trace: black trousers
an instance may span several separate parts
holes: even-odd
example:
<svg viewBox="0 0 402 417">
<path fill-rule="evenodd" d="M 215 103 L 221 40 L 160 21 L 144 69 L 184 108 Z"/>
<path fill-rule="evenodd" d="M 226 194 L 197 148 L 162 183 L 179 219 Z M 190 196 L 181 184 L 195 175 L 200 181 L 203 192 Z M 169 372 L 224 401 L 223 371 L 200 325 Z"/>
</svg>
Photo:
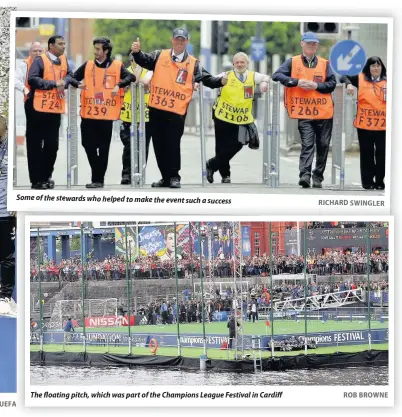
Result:
<svg viewBox="0 0 402 417">
<path fill-rule="evenodd" d="M 104 183 L 104 179 L 108 164 L 109 152 L 111 142 L 113 126 L 113 121 L 109 120 L 98 120 L 82 118 L 81 125 L 82 145 L 86 152 L 89 163 L 91 167 L 92 173 L 91 182 Z"/>
<path fill-rule="evenodd" d="M 186 115 L 181 115 L 149 107 L 149 123 L 157 164 L 161 174 L 162 178 L 165 182 L 169 182 L 171 178 L 176 178 L 181 179 L 179 172 L 181 168 L 181 140 L 184 130 L 185 121 Z"/>
<path fill-rule="evenodd" d="M 120 133 L 120 137 L 122 142 L 124 146 L 123 150 L 122 161 L 123 166 L 122 173 L 122 177 L 126 177 L 130 178 L 131 174 L 131 168 L 130 145 L 130 131 L 131 123 L 127 122 L 123 122 L 121 126 Z M 145 125 L 146 149 L 146 162 L 148 161 L 149 149 L 151 138 L 152 138 L 150 129 L 149 122 L 146 122 Z"/>
<path fill-rule="evenodd" d="M 302 146 L 299 163 L 299 176 L 300 178 L 306 175 L 311 176 L 313 159 L 314 159 L 314 151 L 316 148 L 316 166 L 312 174 L 316 179 L 322 182 L 324 178 L 323 174 L 325 170 L 332 133 L 333 119 L 321 120 L 311 120 L 303 119 L 298 121 L 298 129 L 300 134 Z"/>
<path fill-rule="evenodd" d="M 235 332 L 229 332 L 229 336 L 228 347 L 230 349 L 232 349 L 232 345 L 233 341 L 236 337 L 236 336 Z"/>
<path fill-rule="evenodd" d="M 0 259 L 1 277 L 0 298 L 5 298 L 3 297 L 11 298 L 15 285 L 15 237 L 16 217 L 0 217 Z"/>
<path fill-rule="evenodd" d="M 362 129 L 357 129 L 360 151 L 360 169 L 362 186 L 368 186 L 372 185 L 383 186 L 384 184 L 385 171 L 386 137 L 386 131 L 374 131 Z"/>
<path fill-rule="evenodd" d="M 230 177 L 230 160 L 243 148 L 243 144 L 238 141 L 239 125 L 228 123 L 216 118 L 213 116 L 215 131 L 215 157 L 208 160 L 209 168 L 213 170 L 214 172 L 219 171 L 222 177 Z"/>
<path fill-rule="evenodd" d="M 32 184 L 47 182 L 51 177 L 53 172 L 59 146 L 59 132 L 61 121 L 61 115 L 57 114 L 38 112 L 33 108 L 33 100 L 29 100 L 25 102 L 26 126 L 26 141 L 28 165 L 30 180 Z"/>
</svg>

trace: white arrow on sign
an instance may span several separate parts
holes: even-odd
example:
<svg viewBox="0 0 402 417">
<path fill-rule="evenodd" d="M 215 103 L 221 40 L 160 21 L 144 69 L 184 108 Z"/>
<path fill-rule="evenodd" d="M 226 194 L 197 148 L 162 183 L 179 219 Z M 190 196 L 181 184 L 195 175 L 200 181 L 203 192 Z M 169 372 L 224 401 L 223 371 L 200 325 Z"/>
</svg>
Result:
<svg viewBox="0 0 402 417">
<path fill-rule="evenodd" d="M 359 45 L 355 45 L 352 49 L 346 56 L 340 55 L 337 59 L 337 69 L 340 71 L 346 71 L 353 67 L 351 63 L 350 65 L 350 62 L 356 54 L 360 51 L 361 47 Z"/>
</svg>

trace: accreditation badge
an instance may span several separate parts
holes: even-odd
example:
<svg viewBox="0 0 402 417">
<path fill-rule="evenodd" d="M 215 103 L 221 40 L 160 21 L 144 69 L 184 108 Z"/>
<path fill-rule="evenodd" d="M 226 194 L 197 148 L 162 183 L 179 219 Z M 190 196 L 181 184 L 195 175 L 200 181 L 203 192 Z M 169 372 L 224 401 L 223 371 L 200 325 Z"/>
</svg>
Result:
<svg viewBox="0 0 402 417">
<path fill-rule="evenodd" d="M 95 103 L 96 105 L 100 105 L 104 103 L 105 102 L 104 97 L 104 96 L 103 92 L 96 92 L 94 97 Z"/>
<path fill-rule="evenodd" d="M 387 101 L 386 98 L 387 93 L 387 89 L 388 88 L 384 87 L 380 90 L 382 90 L 382 95 L 384 103 L 385 102 Z"/>
<path fill-rule="evenodd" d="M 316 83 L 322 83 L 323 81 L 323 77 L 322 75 L 318 75 L 314 74 L 313 82 L 314 81 Z"/>
<path fill-rule="evenodd" d="M 244 98 L 247 99 L 253 98 L 253 87 L 251 86 L 244 86 Z"/>
<path fill-rule="evenodd" d="M 176 79 L 176 82 L 180 84 L 185 84 L 187 80 L 188 72 L 187 70 L 183 69 L 179 69 Z"/>
</svg>

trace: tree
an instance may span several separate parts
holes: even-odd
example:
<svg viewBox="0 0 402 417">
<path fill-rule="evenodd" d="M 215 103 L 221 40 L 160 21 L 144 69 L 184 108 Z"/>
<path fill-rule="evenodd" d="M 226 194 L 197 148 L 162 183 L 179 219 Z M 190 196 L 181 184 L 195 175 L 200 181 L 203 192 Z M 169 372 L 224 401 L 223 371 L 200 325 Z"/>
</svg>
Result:
<svg viewBox="0 0 402 417">
<path fill-rule="evenodd" d="M 190 42 L 194 47 L 193 55 L 198 56 L 200 49 L 200 20 L 191 21 L 171 20 L 146 20 L 134 19 L 130 20 L 106 19 L 100 19 L 95 21 L 94 31 L 96 36 L 106 36 L 110 38 L 113 44 L 113 54 L 121 54 L 126 57 L 133 41 L 139 37 L 141 42 L 141 50 L 148 52 L 158 49 L 167 48 L 171 47 L 170 39 L 175 28 L 180 27 L 186 28 L 189 32 L 190 38 Z"/>
</svg>

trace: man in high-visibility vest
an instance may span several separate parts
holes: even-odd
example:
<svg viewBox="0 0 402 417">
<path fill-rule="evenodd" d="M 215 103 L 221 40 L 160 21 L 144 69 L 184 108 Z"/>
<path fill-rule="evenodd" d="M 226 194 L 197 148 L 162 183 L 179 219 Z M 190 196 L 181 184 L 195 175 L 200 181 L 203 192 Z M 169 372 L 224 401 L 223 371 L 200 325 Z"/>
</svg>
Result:
<svg viewBox="0 0 402 417">
<path fill-rule="evenodd" d="M 131 184 L 131 169 L 130 146 L 130 129 L 132 120 L 131 97 L 131 89 L 128 85 L 125 92 L 123 105 L 120 116 L 122 123 L 120 133 L 121 140 L 124 146 L 122 159 L 123 167 L 121 184 Z M 146 161 L 148 160 L 149 148 L 151 137 L 151 131 L 149 125 L 149 111 L 148 107 L 149 93 L 149 85 L 153 72 L 142 68 L 136 64 L 130 50 L 129 57 L 131 66 L 126 69 L 135 75 L 137 82 L 144 84 L 145 126 L 146 150 Z M 137 94 L 137 123 L 140 123 L 139 98 Z"/>
<path fill-rule="evenodd" d="M 28 84 L 30 89 L 25 102 L 25 112 L 27 120 L 26 137 L 28 168 L 32 189 L 44 190 L 45 189 L 54 188 L 54 182 L 51 178 L 53 172 L 59 145 L 59 132 L 61 121 L 61 115 L 65 113 L 66 100 L 64 91 L 70 83 L 74 85 L 71 72 L 66 58 L 64 54 L 66 43 L 63 37 L 58 34 L 48 39 L 48 51 L 34 59 L 28 73 Z"/>
<path fill-rule="evenodd" d="M 35 58 L 43 54 L 44 50 L 40 42 L 35 41 L 31 44 L 29 52 L 29 56 L 18 65 L 16 69 L 15 76 L 15 89 L 20 92 L 24 94 L 24 101 L 26 101 L 28 93 L 29 93 L 30 89 L 28 82 L 28 74 L 31 66 Z"/>
<path fill-rule="evenodd" d="M 299 163 L 299 185 L 305 188 L 310 188 L 312 176 L 313 188 L 322 188 L 322 183 L 324 176 L 332 132 L 333 122 L 333 102 L 331 94 L 336 89 L 336 79 L 328 61 L 316 55 L 319 43 L 317 35 L 312 32 L 307 32 L 302 35 L 301 44 L 303 54 L 287 59 L 272 76 L 273 81 L 278 81 L 286 87 L 284 102 L 290 118 L 298 120 L 298 129 L 300 134 L 302 147 Z M 312 173 L 312 164 L 316 147 L 316 166 Z"/>
<path fill-rule="evenodd" d="M 135 62 L 142 67 L 154 72 L 152 80 L 149 102 L 149 116 L 154 149 L 158 167 L 162 176 L 161 180 L 153 183 L 151 187 L 160 187 L 181 188 L 181 178 L 179 174 L 181 167 L 181 159 L 180 144 L 183 133 L 187 110 L 195 88 L 195 84 L 201 82 L 209 88 L 218 88 L 226 84 L 228 77 L 214 77 L 205 70 L 197 59 L 189 54 L 186 50 L 189 40 L 188 30 L 181 28 L 176 28 L 171 39 L 173 48 L 154 51 L 150 53 L 145 53 L 141 51 L 140 39 L 133 43 L 131 49 Z"/>
<path fill-rule="evenodd" d="M 80 81 L 81 97 L 81 128 L 82 144 L 86 152 L 91 169 L 91 182 L 86 184 L 86 188 L 103 188 L 107 168 L 114 121 L 119 120 L 121 109 L 123 104 L 124 88 L 128 86 L 135 81 L 135 76 L 127 70 L 122 62 L 111 58 L 113 46 L 109 38 L 100 37 L 93 40 L 94 54 L 95 59 L 86 61 L 74 74 L 75 80 Z"/>
<path fill-rule="evenodd" d="M 214 172 L 219 171 L 222 178 L 221 183 L 230 183 L 230 161 L 242 148 L 244 144 L 239 137 L 240 126 L 246 126 L 254 122 L 253 111 L 253 102 L 256 86 L 259 85 L 262 93 L 266 92 L 268 88 L 269 76 L 263 74 L 248 70 L 249 59 L 245 53 L 239 52 L 233 56 L 233 63 L 234 69 L 227 74 L 228 78 L 228 83 L 222 88 L 219 96 L 215 102 L 213 116 L 215 131 L 215 156 L 207 161 L 207 179 L 211 184 L 213 181 L 213 176 Z"/>
</svg>

